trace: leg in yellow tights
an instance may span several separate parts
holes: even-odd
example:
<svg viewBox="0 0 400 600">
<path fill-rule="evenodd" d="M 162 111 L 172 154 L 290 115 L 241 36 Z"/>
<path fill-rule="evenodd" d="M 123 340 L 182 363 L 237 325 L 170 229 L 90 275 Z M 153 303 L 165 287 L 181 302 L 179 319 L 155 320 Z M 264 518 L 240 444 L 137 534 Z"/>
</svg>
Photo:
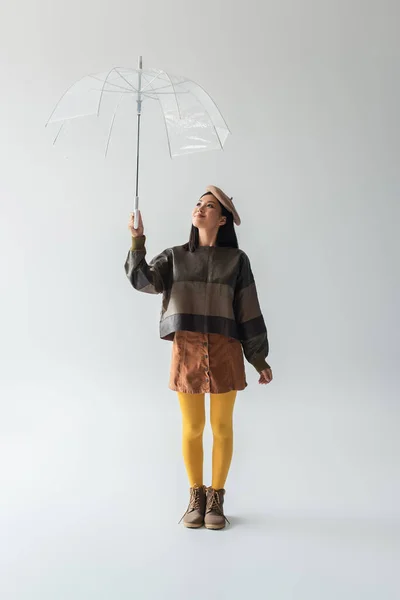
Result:
<svg viewBox="0 0 400 600">
<path fill-rule="evenodd" d="M 223 489 L 226 481 L 231 463 L 233 452 L 233 412 L 237 391 L 233 391 L 223 394 L 210 394 L 210 418 L 213 435 L 212 468 L 212 487 L 215 489 Z"/>
<path fill-rule="evenodd" d="M 210 417 L 213 434 L 212 475 L 212 488 L 219 489 L 224 487 L 231 463 L 233 451 L 233 410 L 237 392 L 232 391 L 224 394 L 210 394 Z M 203 434 L 205 423 L 205 403 L 204 394 L 188 394 L 177 392 L 182 414 L 183 431 L 182 448 L 185 465 L 191 488 L 197 483 L 198 487 L 203 485 Z"/>
<path fill-rule="evenodd" d="M 203 485 L 203 434 L 205 423 L 205 405 L 204 394 L 187 394 L 178 392 L 178 397 L 180 404 L 182 415 L 182 450 L 186 469 L 191 488 L 196 484 L 200 487 Z"/>
</svg>

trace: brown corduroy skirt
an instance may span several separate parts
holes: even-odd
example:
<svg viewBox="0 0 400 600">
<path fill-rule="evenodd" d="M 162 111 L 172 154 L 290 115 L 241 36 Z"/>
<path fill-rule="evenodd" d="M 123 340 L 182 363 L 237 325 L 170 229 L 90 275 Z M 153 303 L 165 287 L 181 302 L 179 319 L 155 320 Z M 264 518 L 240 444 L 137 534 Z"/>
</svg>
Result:
<svg viewBox="0 0 400 600">
<path fill-rule="evenodd" d="M 187 331 L 176 331 L 172 345 L 172 350 L 169 389 L 176 391 L 195 394 L 200 393 L 224 393 L 234 390 L 243 390 L 247 386 L 242 346 L 239 340 L 218 334 L 211 334 Z"/>
</svg>

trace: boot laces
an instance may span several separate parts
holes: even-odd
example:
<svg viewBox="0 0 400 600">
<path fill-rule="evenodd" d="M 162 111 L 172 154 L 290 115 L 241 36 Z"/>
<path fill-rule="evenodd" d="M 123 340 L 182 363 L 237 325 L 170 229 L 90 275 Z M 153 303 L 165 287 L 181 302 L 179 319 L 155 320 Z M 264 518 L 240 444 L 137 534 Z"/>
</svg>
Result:
<svg viewBox="0 0 400 600">
<path fill-rule="evenodd" d="M 228 520 L 223 511 L 222 505 L 221 503 L 220 496 L 215 489 L 209 489 L 209 495 L 207 499 L 207 504 L 206 513 L 214 512 L 221 516 L 230 524 L 229 520 Z"/>
<path fill-rule="evenodd" d="M 196 486 L 190 488 L 190 497 L 188 507 L 178 523 L 179 524 L 188 512 L 191 512 L 195 510 L 200 510 L 201 506 L 200 505 L 200 492 L 202 488 L 200 488 Z"/>
</svg>

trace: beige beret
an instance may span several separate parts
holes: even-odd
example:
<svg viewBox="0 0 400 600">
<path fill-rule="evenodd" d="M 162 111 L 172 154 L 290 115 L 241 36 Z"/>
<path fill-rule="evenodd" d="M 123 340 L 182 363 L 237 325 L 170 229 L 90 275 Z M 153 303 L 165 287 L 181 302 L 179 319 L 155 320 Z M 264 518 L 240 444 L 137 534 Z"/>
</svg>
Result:
<svg viewBox="0 0 400 600">
<path fill-rule="evenodd" d="M 236 225 L 240 225 L 241 221 L 240 217 L 236 210 L 231 198 L 230 198 L 219 188 L 215 186 L 211 185 L 206 187 L 206 191 L 211 193 L 227 210 L 233 214 L 233 220 Z"/>
</svg>

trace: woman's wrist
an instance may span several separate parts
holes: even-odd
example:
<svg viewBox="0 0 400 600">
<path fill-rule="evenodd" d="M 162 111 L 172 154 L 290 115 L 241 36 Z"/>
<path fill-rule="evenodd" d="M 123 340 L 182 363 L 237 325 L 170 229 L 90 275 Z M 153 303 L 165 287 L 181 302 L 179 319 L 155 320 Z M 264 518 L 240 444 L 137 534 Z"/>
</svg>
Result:
<svg viewBox="0 0 400 600">
<path fill-rule="evenodd" d="M 258 359 L 253 362 L 253 365 L 258 372 L 261 373 L 263 370 L 271 368 L 269 364 L 266 361 L 264 357 L 259 357 Z"/>
<path fill-rule="evenodd" d="M 145 246 L 146 237 L 147 236 L 143 235 L 142 236 L 138 236 L 136 237 L 132 236 L 131 250 L 140 250 L 144 248 Z"/>
</svg>

